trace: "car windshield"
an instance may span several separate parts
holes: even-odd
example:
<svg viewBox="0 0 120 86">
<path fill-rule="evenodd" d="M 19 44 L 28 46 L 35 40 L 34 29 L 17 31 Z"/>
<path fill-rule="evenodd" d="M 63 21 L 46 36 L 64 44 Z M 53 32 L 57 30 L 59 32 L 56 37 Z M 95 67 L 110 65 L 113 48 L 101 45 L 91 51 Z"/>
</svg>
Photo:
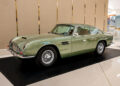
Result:
<svg viewBox="0 0 120 86">
<path fill-rule="evenodd" d="M 64 25 L 57 25 L 52 31 L 53 34 L 66 35 L 71 35 L 73 32 L 73 27 L 72 26 Z"/>
</svg>

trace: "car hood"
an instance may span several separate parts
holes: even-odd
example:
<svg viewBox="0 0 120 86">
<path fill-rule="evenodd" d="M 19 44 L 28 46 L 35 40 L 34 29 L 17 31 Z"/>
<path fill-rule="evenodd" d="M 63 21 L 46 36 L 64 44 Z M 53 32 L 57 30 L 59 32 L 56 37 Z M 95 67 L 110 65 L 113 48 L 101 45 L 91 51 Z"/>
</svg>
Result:
<svg viewBox="0 0 120 86">
<path fill-rule="evenodd" d="M 35 35 L 23 36 L 21 38 L 29 42 L 29 41 L 38 40 L 44 40 L 42 41 L 49 39 L 57 38 L 58 37 L 62 37 L 62 35 L 52 34 L 42 34 L 40 35 Z"/>
<path fill-rule="evenodd" d="M 21 48 L 23 48 L 24 45 L 28 43 L 36 40 L 43 41 L 52 40 L 56 38 L 63 37 L 63 35 L 59 35 L 50 33 L 51 34 L 47 34 L 35 35 L 21 36 L 15 38 L 11 41 L 13 42 L 19 46 Z"/>
</svg>

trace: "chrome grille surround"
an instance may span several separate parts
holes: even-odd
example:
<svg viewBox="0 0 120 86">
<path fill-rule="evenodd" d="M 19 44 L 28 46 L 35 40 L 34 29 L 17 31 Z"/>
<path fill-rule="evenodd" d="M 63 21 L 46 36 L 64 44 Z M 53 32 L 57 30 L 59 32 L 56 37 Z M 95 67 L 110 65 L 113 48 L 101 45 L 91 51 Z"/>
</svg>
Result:
<svg viewBox="0 0 120 86">
<path fill-rule="evenodd" d="M 21 51 L 19 47 L 18 48 L 17 44 L 13 43 L 10 44 L 10 49 L 11 49 L 16 52 L 19 53 Z"/>
</svg>

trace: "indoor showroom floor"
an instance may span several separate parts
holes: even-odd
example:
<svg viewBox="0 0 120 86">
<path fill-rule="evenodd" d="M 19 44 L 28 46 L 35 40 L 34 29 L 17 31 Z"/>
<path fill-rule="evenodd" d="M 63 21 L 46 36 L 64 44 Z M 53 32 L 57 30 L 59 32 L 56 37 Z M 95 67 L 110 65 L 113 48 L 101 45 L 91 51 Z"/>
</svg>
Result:
<svg viewBox="0 0 120 86">
<path fill-rule="evenodd" d="M 112 45 L 106 48 L 105 52 L 102 57 L 97 57 L 92 53 L 81 55 L 69 58 L 64 59 L 57 62 L 54 66 L 47 68 L 42 67 L 38 67 L 33 63 L 30 61 L 27 62 L 22 64 L 20 60 L 18 59 L 17 59 L 10 54 L 7 49 L 1 49 L 0 52 L 0 86 L 14 86 L 12 85 L 19 86 L 26 86 L 24 85 L 33 86 L 120 86 L 120 43 L 119 39 L 114 36 L 114 40 L 115 39 Z"/>
</svg>

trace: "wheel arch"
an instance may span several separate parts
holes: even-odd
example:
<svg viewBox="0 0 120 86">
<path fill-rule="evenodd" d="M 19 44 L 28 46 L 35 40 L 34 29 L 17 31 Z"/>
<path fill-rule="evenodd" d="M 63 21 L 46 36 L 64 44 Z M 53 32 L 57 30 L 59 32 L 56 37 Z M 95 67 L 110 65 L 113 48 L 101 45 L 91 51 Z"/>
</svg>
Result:
<svg viewBox="0 0 120 86">
<path fill-rule="evenodd" d="M 107 45 L 107 41 L 105 40 L 99 40 L 98 43 L 100 42 L 104 42 L 105 44 L 105 48 Z"/>
<path fill-rule="evenodd" d="M 59 57 L 61 57 L 60 52 L 57 46 L 53 44 L 47 44 L 49 45 L 45 45 L 40 48 L 37 53 L 35 57 L 37 57 L 37 56 L 41 49 L 42 50 L 44 48 L 49 46 L 54 48 L 57 52 Z"/>
</svg>

